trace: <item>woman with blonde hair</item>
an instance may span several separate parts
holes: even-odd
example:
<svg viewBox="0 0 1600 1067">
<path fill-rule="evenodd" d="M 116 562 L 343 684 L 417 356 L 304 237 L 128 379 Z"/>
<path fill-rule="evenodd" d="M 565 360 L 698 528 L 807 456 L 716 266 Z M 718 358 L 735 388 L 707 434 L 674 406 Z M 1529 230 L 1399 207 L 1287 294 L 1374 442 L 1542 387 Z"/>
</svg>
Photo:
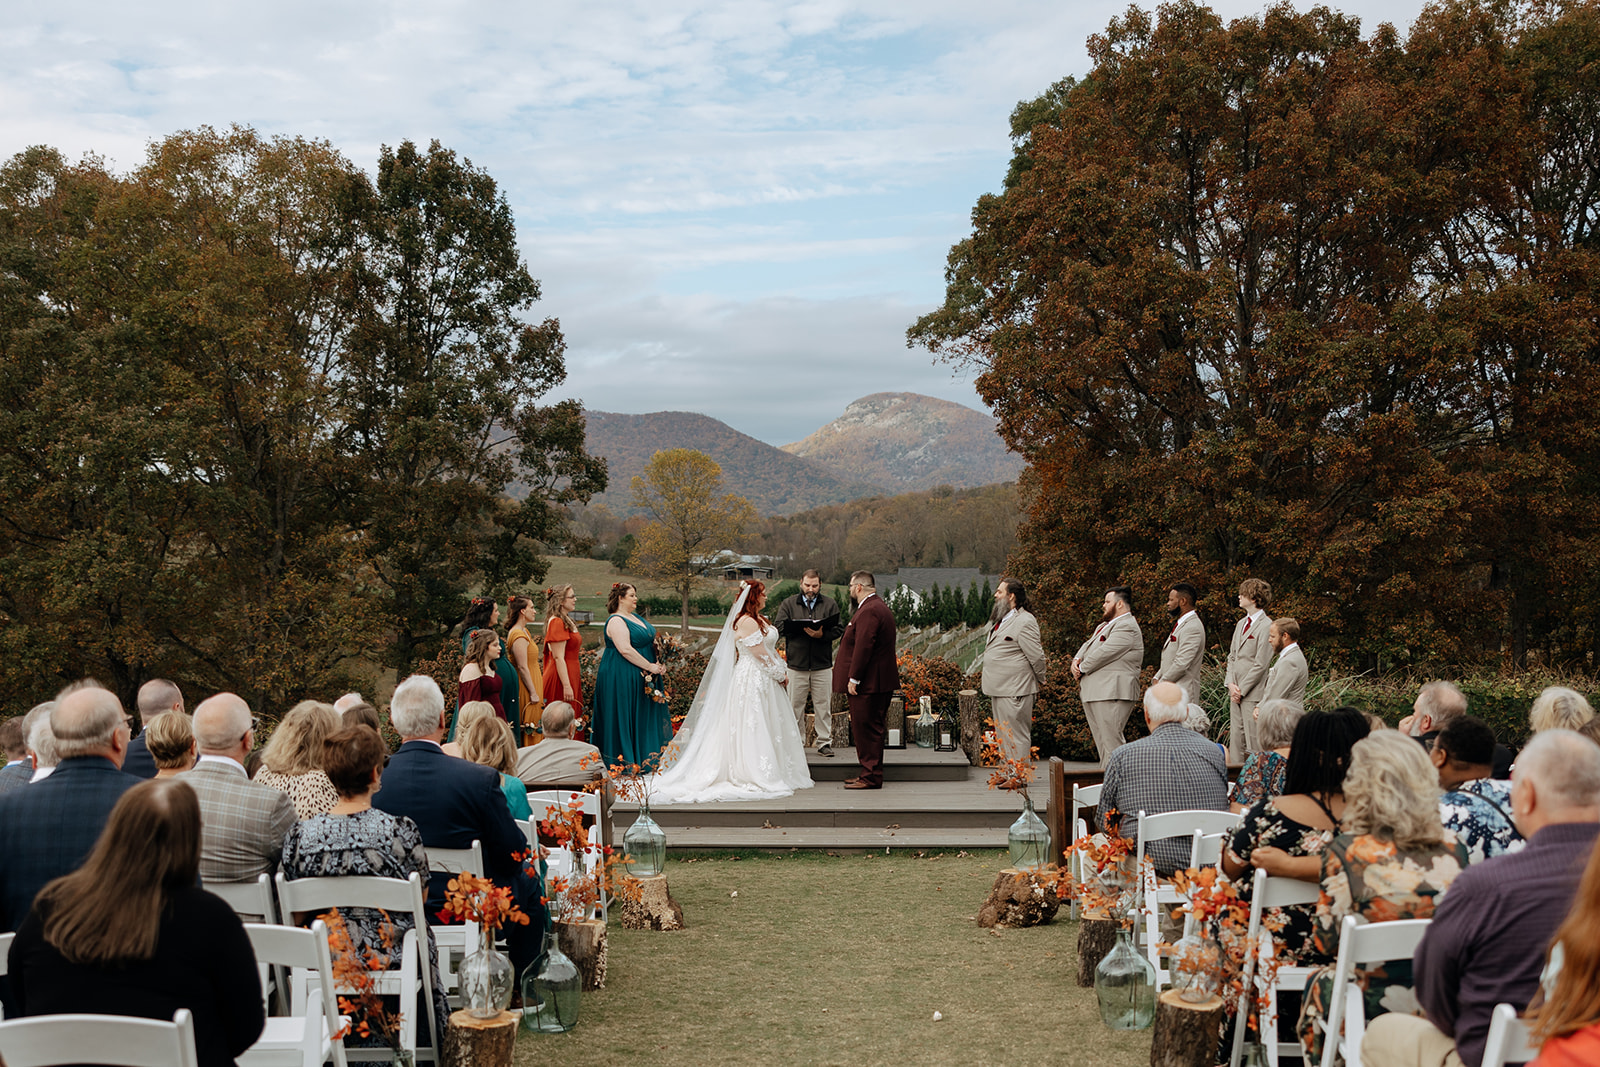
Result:
<svg viewBox="0 0 1600 1067">
<path fill-rule="evenodd" d="M 1343 788 L 1344 808 L 1340 821 L 1341 832 L 1323 852 L 1321 890 L 1313 932 L 1313 946 L 1327 958 L 1336 958 L 1339 931 L 1345 917 L 1353 914 L 1371 922 L 1431 918 L 1437 902 L 1468 863 L 1467 849 L 1443 828 L 1439 812 L 1440 784 L 1423 747 L 1401 732 L 1384 730 L 1368 734 L 1353 746 Z M 1414 1010 L 1412 964 L 1408 958 L 1355 970 L 1355 980 L 1362 993 L 1367 1020 L 1392 1010 Z M 1316 970 L 1308 980 L 1298 1029 L 1309 1063 L 1321 1061 L 1323 1036 L 1321 1028 L 1334 979 L 1332 966 Z"/>
<path fill-rule="evenodd" d="M 1530 711 L 1529 719 L 1531 730 L 1535 733 L 1550 729 L 1581 730 L 1584 724 L 1595 718 L 1595 712 L 1587 699 L 1576 691 L 1566 687 L 1552 686 L 1544 689 L 1534 703 Z"/>
<path fill-rule="evenodd" d="M 342 729 L 342 718 L 332 705 L 316 701 L 302 701 L 290 709 L 274 730 L 262 753 L 261 769 L 255 775 L 254 781 L 287 794 L 294 806 L 297 819 L 303 819 L 326 813 L 338 803 L 338 794 L 322 767 L 325 739 Z"/>
<path fill-rule="evenodd" d="M 473 723 L 482 718 L 497 718 L 494 707 L 483 701 L 470 701 L 461 705 L 457 720 L 456 740 L 446 742 L 441 746 L 445 754 L 459 758 L 465 758 L 462 748 L 464 733 Z"/>
<path fill-rule="evenodd" d="M 157 770 L 156 779 L 171 778 L 192 767 L 196 761 L 196 748 L 191 719 L 188 714 L 175 710 L 159 713 L 146 723 L 143 735 Z"/>
<path fill-rule="evenodd" d="M 532 815 L 525 784 L 515 776 L 517 761 L 517 747 L 508 724 L 492 715 L 484 714 L 463 725 L 459 735 L 461 756 L 469 761 L 490 767 L 499 772 L 501 788 L 505 796 L 513 818 L 519 820 L 528 820 Z"/>
</svg>

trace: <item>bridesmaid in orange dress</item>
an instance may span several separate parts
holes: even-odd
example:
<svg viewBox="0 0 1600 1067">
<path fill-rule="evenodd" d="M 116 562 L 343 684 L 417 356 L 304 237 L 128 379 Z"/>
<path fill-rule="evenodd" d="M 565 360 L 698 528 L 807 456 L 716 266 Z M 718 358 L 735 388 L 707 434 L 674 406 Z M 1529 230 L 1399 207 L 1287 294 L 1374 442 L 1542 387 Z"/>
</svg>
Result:
<svg viewBox="0 0 1600 1067">
<path fill-rule="evenodd" d="M 531 667 L 539 661 L 533 634 L 538 612 L 530 598 L 512 595 L 508 601 L 509 627 L 507 639 L 507 653 L 516 670 L 518 678 L 518 705 L 521 722 L 514 731 L 520 746 L 536 744 L 543 739 L 539 728 L 543 711 L 542 679 L 536 679 Z"/>
<path fill-rule="evenodd" d="M 581 689 L 579 658 L 581 650 L 581 637 L 569 616 L 576 606 L 577 599 L 573 586 L 566 585 L 547 590 L 547 621 L 545 631 L 543 659 L 543 697 L 545 702 L 564 701 L 571 704 L 578 717 L 583 718 L 583 695 Z M 574 740 L 586 740 L 585 731 L 576 727 L 571 735 Z"/>
</svg>

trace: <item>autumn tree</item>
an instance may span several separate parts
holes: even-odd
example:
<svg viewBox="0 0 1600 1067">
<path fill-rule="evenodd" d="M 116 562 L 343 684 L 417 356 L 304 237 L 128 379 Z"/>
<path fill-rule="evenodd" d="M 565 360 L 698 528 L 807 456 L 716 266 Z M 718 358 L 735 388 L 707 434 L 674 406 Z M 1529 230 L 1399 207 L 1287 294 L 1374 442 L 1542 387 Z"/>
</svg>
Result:
<svg viewBox="0 0 1600 1067">
<path fill-rule="evenodd" d="M 635 506 L 650 516 L 650 521 L 638 535 L 631 566 L 638 572 L 670 586 L 681 596 L 683 629 L 687 633 L 690 597 L 702 573 L 720 550 L 739 544 L 746 529 L 755 519 L 754 509 L 745 498 L 724 491 L 720 466 L 706 454 L 690 449 L 672 449 L 655 452 L 642 474 L 631 481 Z"/>
<path fill-rule="evenodd" d="M 1132 582 L 1150 607 L 1168 582 L 1187 579 L 1212 591 L 1213 630 L 1232 617 L 1227 594 L 1246 574 L 1268 578 L 1328 656 L 1370 666 L 1471 658 L 1502 649 L 1518 663 L 1535 644 L 1553 659 L 1595 651 L 1596 429 L 1582 402 L 1599 386 L 1596 222 L 1600 217 L 1600 16 L 1593 4 L 1440 3 L 1426 9 L 1405 39 L 1387 24 L 1364 38 L 1356 21 L 1323 7 L 1299 14 L 1286 5 L 1225 25 L 1209 8 L 1183 2 L 1163 6 L 1155 19 L 1134 8 L 1090 41 L 1093 71 L 1020 106 L 1013 116 L 1014 157 L 1002 192 L 978 200 L 971 235 L 950 251 L 945 304 L 916 322 L 907 340 L 979 371 L 978 387 L 999 417 L 1002 436 L 1030 462 L 1022 481 L 1028 512 L 1016 565 L 1062 608 L 1056 647 L 1068 648 L 1108 584 Z"/>
</svg>

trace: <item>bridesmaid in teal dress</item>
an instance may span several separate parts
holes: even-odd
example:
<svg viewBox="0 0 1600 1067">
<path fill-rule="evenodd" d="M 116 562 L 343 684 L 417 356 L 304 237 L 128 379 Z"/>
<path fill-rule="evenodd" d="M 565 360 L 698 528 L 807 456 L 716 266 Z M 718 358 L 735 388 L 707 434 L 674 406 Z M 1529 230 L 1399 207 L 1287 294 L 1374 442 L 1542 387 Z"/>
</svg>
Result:
<svg viewBox="0 0 1600 1067">
<path fill-rule="evenodd" d="M 608 619 L 592 705 L 592 740 L 609 766 L 618 763 L 648 765 L 672 739 L 669 706 L 652 699 L 647 690 L 642 671 L 659 677 L 666 669 L 656 662 L 654 647 L 656 628 L 635 614 L 638 596 L 633 586 L 619 582 L 613 586 L 608 601 Z"/>
</svg>

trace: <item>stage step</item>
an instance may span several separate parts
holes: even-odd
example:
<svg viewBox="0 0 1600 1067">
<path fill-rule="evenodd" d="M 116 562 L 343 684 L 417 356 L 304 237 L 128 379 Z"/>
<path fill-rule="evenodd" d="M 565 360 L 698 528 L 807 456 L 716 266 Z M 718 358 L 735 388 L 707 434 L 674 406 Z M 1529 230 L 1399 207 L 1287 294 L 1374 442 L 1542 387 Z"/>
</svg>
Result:
<svg viewBox="0 0 1600 1067">
<path fill-rule="evenodd" d="M 884 777 L 886 782 L 966 782 L 972 770 L 963 751 L 943 752 L 911 745 L 903 749 L 884 749 Z M 808 769 L 814 781 L 841 781 L 859 774 L 859 766 L 855 749 L 851 747 L 834 748 L 835 755 L 831 758 L 819 756 L 814 748 L 807 750 Z"/>
</svg>

